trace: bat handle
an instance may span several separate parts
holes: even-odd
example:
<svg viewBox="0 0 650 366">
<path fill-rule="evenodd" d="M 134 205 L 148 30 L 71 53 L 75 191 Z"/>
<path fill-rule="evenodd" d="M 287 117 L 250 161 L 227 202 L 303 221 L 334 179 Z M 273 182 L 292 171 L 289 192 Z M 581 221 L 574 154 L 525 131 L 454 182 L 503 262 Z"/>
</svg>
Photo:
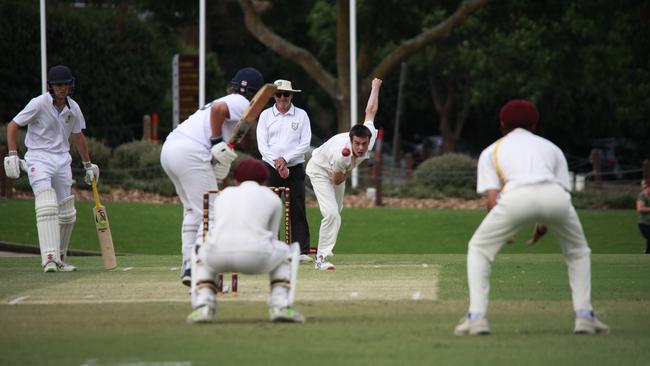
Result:
<svg viewBox="0 0 650 366">
<path fill-rule="evenodd" d="M 96 208 L 100 206 L 100 200 L 98 191 L 97 187 L 97 183 L 96 179 L 93 179 L 91 183 L 92 188 L 93 192 L 94 199 L 96 204 Z"/>
</svg>

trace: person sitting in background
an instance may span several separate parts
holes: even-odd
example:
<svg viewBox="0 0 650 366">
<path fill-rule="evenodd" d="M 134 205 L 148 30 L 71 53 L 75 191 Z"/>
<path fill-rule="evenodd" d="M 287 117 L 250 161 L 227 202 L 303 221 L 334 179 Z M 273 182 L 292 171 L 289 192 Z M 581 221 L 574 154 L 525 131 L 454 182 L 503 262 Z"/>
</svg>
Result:
<svg viewBox="0 0 650 366">
<path fill-rule="evenodd" d="M 639 229 L 646 240 L 646 247 L 645 254 L 650 254 L 650 179 L 646 179 L 641 182 L 642 189 L 638 196 L 636 203 L 636 209 L 639 213 L 638 223 Z"/>
</svg>

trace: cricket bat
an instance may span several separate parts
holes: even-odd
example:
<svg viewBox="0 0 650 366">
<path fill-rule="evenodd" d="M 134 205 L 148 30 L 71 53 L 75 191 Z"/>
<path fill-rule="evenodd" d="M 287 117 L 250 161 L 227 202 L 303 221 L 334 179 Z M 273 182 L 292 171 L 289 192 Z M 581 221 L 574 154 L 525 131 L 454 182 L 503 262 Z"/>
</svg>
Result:
<svg viewBox="0 0 650 366">
<path fill-rule="evenodd" d="M 117 267 L 115 252 L 107 213 L 105 208 L 101 203 L 96 180 L 94 178 L 92 182 L 92 187 L 95 203 L 93 210 L 94 219 L 98 236 L 104 267 L 106 269 L 113 269 Z"/>
<path fill-rule="evenodd" d="M 229 148 L 233 148 L 240 143 L 252 125 L 254 124 L 271 97 L 274 95 L 277 90 L 277 86 L 273 84 L 267 83 L 259 89 L 251 100 L 250 104 L 244 112 L 240 120 L 236 124 L 233 129 L 233 132 L 228 141 Z"/>
</svg>

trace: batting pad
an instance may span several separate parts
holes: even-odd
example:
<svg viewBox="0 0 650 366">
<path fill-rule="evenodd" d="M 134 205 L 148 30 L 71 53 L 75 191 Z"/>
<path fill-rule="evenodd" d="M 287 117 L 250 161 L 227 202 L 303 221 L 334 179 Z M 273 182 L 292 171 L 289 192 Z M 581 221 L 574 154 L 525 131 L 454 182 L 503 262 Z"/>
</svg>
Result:
<svg viewBox="0 0 650 366">
<path fill-rule="evenodd" d="M 76 219 L 75 199 L 74 195 L 69 196 L 59 203 L 59 208 L 58 217 L 60 232 L 60 252 L 61 258 L 63 261 L 68 251 L 69 244 Z"/>
<path fill-rule="evenodd" d="M 42 261 L 43 266 L 49 261 L 58 261 L 60 254 L 59 250 L 60 240 L 60 234 L 58 214 L 58 207 L 55 189 L 48 188 L 35 193 L 35 205 L 37 228 Z"/>
</svg>

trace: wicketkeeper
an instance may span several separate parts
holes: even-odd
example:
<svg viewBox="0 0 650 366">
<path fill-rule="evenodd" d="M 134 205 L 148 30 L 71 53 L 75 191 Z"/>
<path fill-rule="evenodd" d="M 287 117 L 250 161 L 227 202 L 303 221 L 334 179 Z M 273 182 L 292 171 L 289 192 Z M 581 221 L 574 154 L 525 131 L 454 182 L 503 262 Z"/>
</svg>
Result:
<svg viewBox="0 0 650 366">
<path fill-rule="evenodd" d="M 86 173 L 84 181 L 88 184 L 99 177 L 99 167 L 91 163 L 86 140 L 83 131 L 85 127 L 85 119 L 78 104 L 70 96 L 74 89 L 74 78 L 69 68 L 62 65 L 52 67 L 48 72 L 47 77 L 48 92 L 33 98 L 21 112 L 17 114 L 7 127 L 8 155 L 4 160 L 4 166 L 7 176 L 14 179 L 19 178 L 21 169 L 26 171 L 34 194 L 38 237 L 44 272 L 75 271 L 76 267 L 66 263 L 66 256 L 76 218 L 74 197 L 71 193 L 72 178 L 69 139 L 71 135 L 82 160 Z M 27 149 L 24 160 L 19 159 L 17 151 L 17 128 L 27 126 L 25 142 Z"/>
<path fill-rule="evenodd" d="M 289 246 L 276 238 L 282 217 L 282 203 L 279 197 L 265 185 L 269 177 L 269 173 L 263 162 L 256 160 L 245 160 L 238 165 L 234 172 L 237 186 L 223 189 L 214 200 L 214 225 L 192 262 L 192 304 L 195 309 L 186 319 L 191 323 L 211 322 L 216 315 L 216 274 L 227 272 L 236 272 L 248 274 L 258 274 L 269 273 L 271 290 L 269 305 L 270 321 L 281 322 L 305 322 L 304 316 L 293 308 L 293 301 L 296 283 L 300 251 L 299 245 L 296 241 Z"/>
</svg>

